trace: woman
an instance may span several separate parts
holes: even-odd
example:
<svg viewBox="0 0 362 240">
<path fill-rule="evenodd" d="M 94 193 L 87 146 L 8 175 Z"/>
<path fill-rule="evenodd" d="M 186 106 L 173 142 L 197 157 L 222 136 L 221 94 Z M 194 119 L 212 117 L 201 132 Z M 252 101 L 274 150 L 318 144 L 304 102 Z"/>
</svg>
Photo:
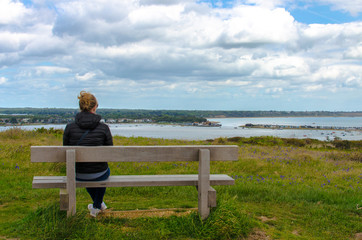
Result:
<svg viewBox="0 0 362 240">
<path fill-rule="evenodd" d="M 69 123 L 64 130 L 63 141 L 63 146 L 94 146 L 113 145 L 112 136 L 109 127 L 105 124 L 100 122 L 101 116 L 96 114 L 96 110 L 98 107 L 98 102 L 94 95 L 85 91 L 81 91 L 78 97 L 79 101 L 80 112 L 75 116 L 75 122 Z M 110 176 L 110 171 L 107 162 L 83 162 L 81 163 L 76 163 L 76 178 L 80 181 L 100 181 L 105 180 Z M 93 201 L 93 204 L 89 204 L 88 207 L 91 216 L 96 217 L 98 213 L 106 209 L 107 207 L 103 201 L 103 198 L 105 194 L 106 188 L 102 187 L 103 188 L 85 188 L 90 195 Z"/>
</svg>

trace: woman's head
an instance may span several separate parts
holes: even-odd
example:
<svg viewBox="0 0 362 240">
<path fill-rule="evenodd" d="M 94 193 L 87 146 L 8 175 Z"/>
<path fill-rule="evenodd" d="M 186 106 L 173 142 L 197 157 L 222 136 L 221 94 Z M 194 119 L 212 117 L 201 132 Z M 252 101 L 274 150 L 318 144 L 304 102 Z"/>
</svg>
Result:
<svg viewBox="0 0 362 240">
<path fill-rule="evenodd" d="M 94 95 L 88 92 L 82 91 L 81 90 L 79 97 L 78 95 L 79 102 L 79 106 L 81 111 L 86 112 L 90 112 L 94 111 L 95 113 L 95 109 L 98 107 L 98 103 L 97 100 Z"/>
</svg>

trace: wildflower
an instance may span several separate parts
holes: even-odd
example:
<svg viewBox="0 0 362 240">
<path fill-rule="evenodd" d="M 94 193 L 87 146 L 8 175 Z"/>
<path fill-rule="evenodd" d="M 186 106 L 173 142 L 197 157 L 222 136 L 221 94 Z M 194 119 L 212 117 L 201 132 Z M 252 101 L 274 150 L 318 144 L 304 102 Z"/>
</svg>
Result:
<svg viewBox="0 0 362 240">
<path fill-rule="evenodd" d="M 18 165 L 16 163 L 15 169 L 20 169 Z"/>
</svg>

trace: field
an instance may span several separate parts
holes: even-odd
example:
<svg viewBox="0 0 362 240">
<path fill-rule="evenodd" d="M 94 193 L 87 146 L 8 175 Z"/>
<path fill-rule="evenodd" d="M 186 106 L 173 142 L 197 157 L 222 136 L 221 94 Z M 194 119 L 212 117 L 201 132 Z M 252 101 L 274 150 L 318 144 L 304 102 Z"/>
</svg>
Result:
<svg viewBox="0 0 362 240">
<path fill-rule="evenodd" d="M 59 210 L 59 189 L 32 189 L 31 184 L 34 175 L 65 175 L 65 164 L 30 163 L 30 145 L 62 145 L 62 132 L 58 130 L 48 130 L 24 131 L 16 128 L 0 133 L 0 239 L 251 239 L 322 239 L 362 239 L 362 141 L 356 142 L 343 141 L 325 142 L 307 139 L 282 139 L 270 137 L 218 139 L 203 141 L 188 141 L 159 139 L 114 137 L 114 145 L 173 145 L 196 144 L 234 144 L 239 146 L 239 160 L 235 162 L 211 163 L 211 173 L 226 173 L 236 180 L 235 186 L 216 186 L 218 201 L 218 207 L 212 210 L 210 217 L 205 221 L 201 221 L 195 209 L 197 205 L 197 190 L 193 187 L 165 187 L 111 188 L 107 189 L 105 201 L 109 208 L 106 213 L 95 219 L 90 217 L 87 208 L 90 198 L 84 189 L 77 189 L 77 215 L 66 219 L 66 213 Z M 154 174 L 197 173 L 197 164 L 169 162 L 165 163 L 114 163 L 110 164 L 112 174 Z"/>
</svg>

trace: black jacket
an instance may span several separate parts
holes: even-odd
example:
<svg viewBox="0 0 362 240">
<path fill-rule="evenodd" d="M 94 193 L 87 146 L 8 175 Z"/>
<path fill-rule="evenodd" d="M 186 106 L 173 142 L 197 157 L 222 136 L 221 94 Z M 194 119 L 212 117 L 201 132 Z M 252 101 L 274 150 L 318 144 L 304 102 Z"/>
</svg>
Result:
<svg viewBox="0 0 362 240">
<path fill-rule="evenodd" d="M 84 133 L 89 130 L 88 134 L 79 142 L 79 146 L 94 146 L 113 145 L 112 136 L 109 127 L 105 124 L 100 122 L 102 116 L 88 112 L 79 112 L 75 118 L 75 122 L 67 124 L 64 131 L 63 140 L 63 146 L 76 146 L 78 142 Z M 92 162 L 88 163 L 76 163 L 76 172 L 81 173 L 95 173 L 105 171 L 108 167 L 107 162 Z"/>
</svg>

